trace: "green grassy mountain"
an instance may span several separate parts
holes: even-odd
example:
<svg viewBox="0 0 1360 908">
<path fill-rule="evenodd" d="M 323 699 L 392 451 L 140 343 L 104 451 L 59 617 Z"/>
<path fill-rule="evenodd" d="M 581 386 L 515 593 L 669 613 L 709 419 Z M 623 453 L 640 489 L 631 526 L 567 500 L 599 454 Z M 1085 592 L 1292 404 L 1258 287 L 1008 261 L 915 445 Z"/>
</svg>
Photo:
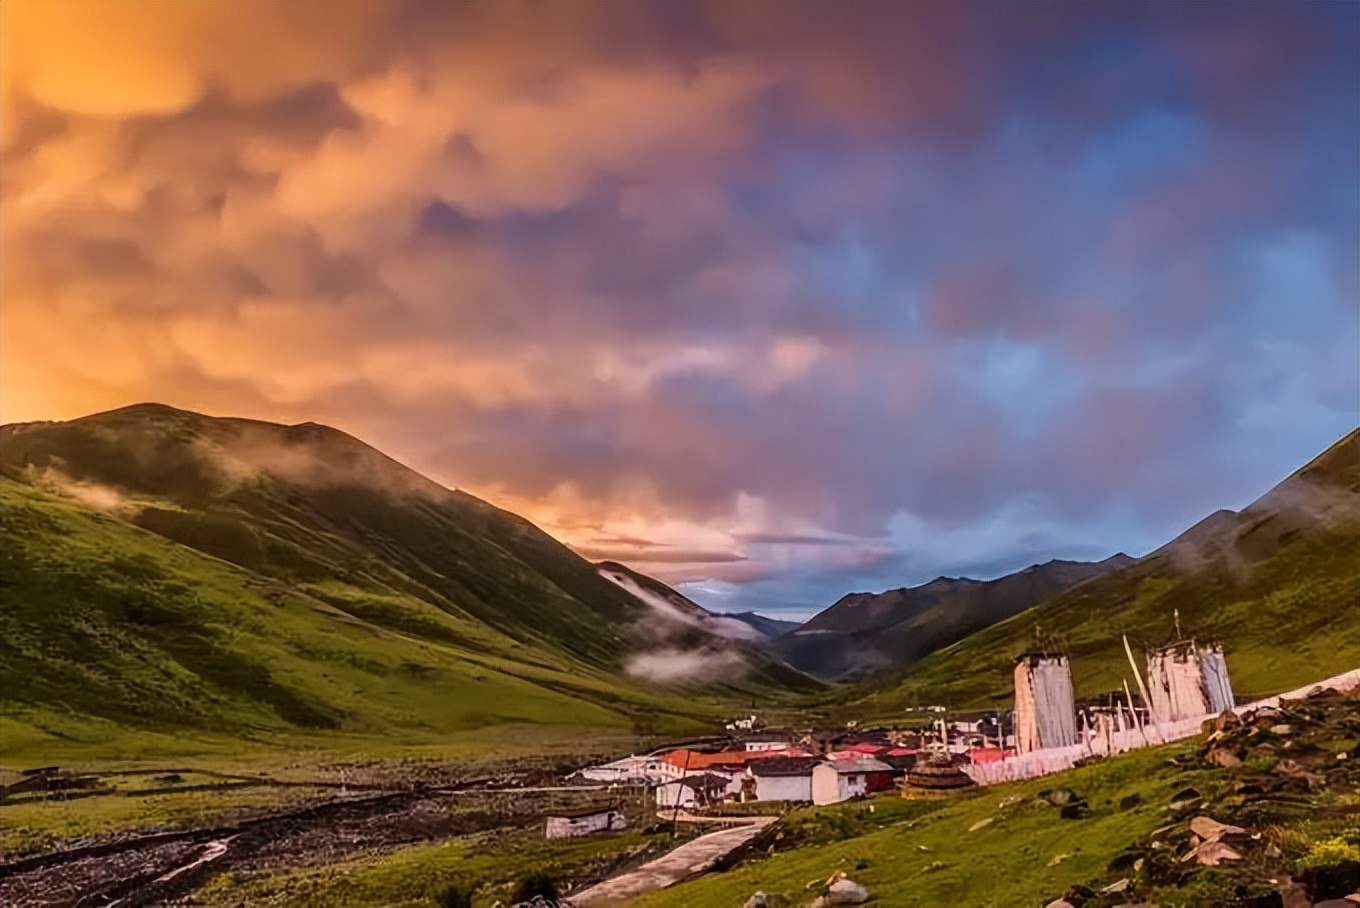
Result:
<svg viewBox="0 0 1360 908">
<path fill-rule="evenodd" d="M 689 725 L 733 696 L 815 688 L 815 682 L 751 649 L 687 623 L 669 621 L 532 524 L 464 493 L 445 489 L 350 436 L 328 427 L 215 418 L 148 403 L 66 422 L 0 426 L 0 526 L 5 542 L 0 558 L 0 709 L 13 718 L 67 714 L 158 728 L 317 730 L 383 734 L 395 728 L 428 736 L 504 722 L 627 728 Z M 686 687 L 685 697 L 647 682 L 648 671 L 628 672 L 641 657 L 678 658 L 698 653 L 702 674 L 667 673 L 668 688 Z"/>
<path fill-rule="evenodd" d="M 916 587 L 894 589 L 879 593 L 850 593 L 794 630 L 769 643 L 770 650 L 795 667 L 826 679 L 848 680 L 904 670 L 929 653 L 953 643 L 978 630 L 1030 608 L 1074 586 L 1134 562 L 1128 555 L 1118 554 L 1100 562 L 1079 562 L 1052 560 L 990 581 L 942 577 Z"/>
<path fill-rule="evenodd" d="M 1130 673 L 1121 638 L 1126 633 L 1136 652 L 1171 640 L 1177 612 L 1185 635 L 1224 641 L 1233 685 L 1240 697 L 1272 694 L 1360 666 L 1360 430 L 1354 430 L 1241 512 L 1219 511 L 1135 563 L 1087 582 L 925 658 L 903 679 L 869 696 L 862 706 L 876 714 L 891 714 L 907 704 L 933 702 L 961 707 L 1003 704 L 1011 698 L 1013 658 L 1033 643 L 1036 634 L 1059 640 L 1071 655 L 1074 684 L 1080 696 L 1116 690 Z"/>
</svg>

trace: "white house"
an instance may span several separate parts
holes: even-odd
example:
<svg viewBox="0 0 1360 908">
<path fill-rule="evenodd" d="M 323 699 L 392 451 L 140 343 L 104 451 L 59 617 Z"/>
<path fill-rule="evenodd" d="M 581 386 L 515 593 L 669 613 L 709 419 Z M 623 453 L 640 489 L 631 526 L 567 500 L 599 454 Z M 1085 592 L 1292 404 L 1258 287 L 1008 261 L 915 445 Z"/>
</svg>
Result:
<svg viewBox="0 0 1360 908">
<path fill-rule="evenodd" d="M 744 752 L 751 753 L 778 751 L 785 750 L 790 746 L 786 737 L 771 735 L 748 738 L 744 743 Z"/>
<path fill-rule="evenodd" d="M 699 808 L 706 807 L 724 800 L 729 793 L 731 780 L 725 776 L 713 773 L 701 773 L 660 785 L 655 790 L 656 805 L 660 808 Z"/>
<path fill-rule="evenodd" d="M 626 827 L 626 821 L 621 811 L 615 807 L 604 807 L 572 812 L 560 812 L 549 815 L 546 820 L 545 837 L 550 839 L 590 835 L 597 832 L 621 830 Z"/>
<path fill-rule="evenodd" d="M 822 761 L 811 769 L 811 799 L 814 804 L 820 805 L 840 802 L 856 796 L 891 787 L 894 771 L 891 765 L 869 757 L 860 757 L 855 759 Z"/>
<path fill-rule="evenodd" d="M 808 802 L 812 800 L 812 770 L 820 761 L 814 757 L 779 757 L 753 761 L 747 765 L 747 771 L 755 781 L 755 799 L 762 801 L 777 801 Z"/>
<path fill-rule="evenodd" d="M 644 782 L 655 784 L 677 779 L 684 774 L 682 769 L 657 756 L 643 755 L 634 755 L 613 762 L 581 769 L 578 773 L 581 777 L 592 781 L 605 782 Z"/>
</svg>

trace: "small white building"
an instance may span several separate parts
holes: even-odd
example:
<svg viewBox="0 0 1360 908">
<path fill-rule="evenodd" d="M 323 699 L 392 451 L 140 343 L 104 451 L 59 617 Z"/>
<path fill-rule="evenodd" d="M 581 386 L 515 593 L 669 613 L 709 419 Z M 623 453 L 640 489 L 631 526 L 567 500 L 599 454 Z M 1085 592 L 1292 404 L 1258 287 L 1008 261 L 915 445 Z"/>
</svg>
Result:
<svg viewBox="0 0 1360 908">
<path fill-rule="evenodd" d="M 648 755 L 634 755 L 608 763 L 579 770 L 577 774 L 581 777 L 592 781 L 626 783 L 631 782 L 656 784 L 676 779 L 684 775 L 683 770 L 658 756 Z"/>
<path fill-rule="evenodd" d="M 747 738 L 743 744 L 745 752 L 754 753 L 786 750 L 789 746 L 789 741 L 786 736 L 771 734 L 763 734 Z"/>
<path fill-rule="evenodd" d="M 549 839 L 583 836 L 601 832 L 621 830 L 626 827 L 626 821 L 622 812 L 616 807 L 604 807 L 572 812 L 559 812 L 548 815 L 545 827 L 545 837 Z"/>
<path fill-rule="evenodd" d="M 729 795 L 732 784 L 732 780 L 725 776 L 714 773 L 700 773 L 660 785 L 655 790 L 656 805 L 660 808 L 704 808 L 720 802 Z"/>
<path fill-rule="evenodd" d="M 828 760 L 815 765 L 811 772 L 811 799 L 814 804 L 821 805 L 841 802 L 874 790 L 884 790 L 892 785 L 893 767 L 872 757 L 859 757 L 845 760 Z M 874 781 L 879 781 L 887 784 L 870 784 Z"/>
<path fill-rule="evenodd" d="M 755 800 L 768 801 L 812 802 L 812 770 L 821 761 L 814 757 L 775 757 L 750 762 L 747 767 L 747 772 L 754 780 Z"/>
</svg>

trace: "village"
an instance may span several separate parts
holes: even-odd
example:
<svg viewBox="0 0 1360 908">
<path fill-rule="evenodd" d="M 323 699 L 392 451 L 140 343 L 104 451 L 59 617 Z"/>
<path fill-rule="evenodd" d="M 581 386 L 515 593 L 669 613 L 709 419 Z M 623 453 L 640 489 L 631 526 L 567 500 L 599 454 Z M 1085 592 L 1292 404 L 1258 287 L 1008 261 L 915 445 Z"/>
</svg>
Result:
<svg viewBox="0 0 1360 908">
<path fill-rule="evenodd" d="M 1179 640 L 1149 652 L 1141 673 L 1125 640 L 1137 692 L 1126 683 L 1122 690 L 1079 702 L 1075 699 L 1068 656 L 1054 649 L 1029 652 L 1015 658 L 1013 710 L 950 720 L 945 707 L 934 705 L 913 710 L 911 719 L 893 727 L 860 729 L 854 721 L 839 729 L 769 728 L 755 714 L 728 722 L 715 750 L 676 746 L 580 769 L 568 781 L 645 791 L 660 815 L 712 811 L 727 805 L 758 803 L 827 805 L 897 789 L 905 797 L 935 796 L 976 786 L 1034 777 L 1068 769 L 1085 759 L 1173 741 L 1198 733 L 1202 722 L 1236 706 L 1221 644 Z M 551 839 L 624 829 L 624 813 L 613 803 L 547 817 L 544 834 Z"/>
</svg>

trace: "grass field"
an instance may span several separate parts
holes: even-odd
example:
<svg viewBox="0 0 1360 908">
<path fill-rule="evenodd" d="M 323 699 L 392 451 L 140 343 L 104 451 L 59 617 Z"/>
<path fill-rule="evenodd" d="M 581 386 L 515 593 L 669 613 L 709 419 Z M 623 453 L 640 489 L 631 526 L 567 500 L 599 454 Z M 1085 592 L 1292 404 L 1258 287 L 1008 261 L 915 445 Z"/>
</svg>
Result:
<svg viewBox="0 0 1360 908">
<path fill-rule="evenodd" d="M 441 611 L 410 597 L 329 582 L 320 590 L 329 602 L 303 589 L 270 586 L 250 572 L 20 483 L 4 482 L 0 487 L 0 526 L 7 540 L 0 579 L 7 608 L 0 612 L 0 677 L 4 764 L 89 759 L 113 761 L 195 753 L 244 756 L 254 749 L 394 751 L 396 744 L 476 751 L 517 737 L 504 731 L 491 733 L 488 746 L 466 733 L 485 728 L 540 728 L 613 733 L 687 733 L 708 728 L 725 703 L 721 694 L 677 693 L 637 685 Z M 366 608 L 398 610 L 449 630 L 449 640 L 419 637 L 368 621 L 330 603 L 345 598 Z"/>
<path fill-rule="evenodd" d="M 795 848 L 744 865 L 731 872 L 687 883 L 634 901 L 629 908 L 738 908 L 756 890 L 785 895 L 794 905 L 813 897 L 807 893 L 839 871 L 869 888 L 884 908 L 953 905 L 999 908 L 1046 904 L 1071 884 L 1101 875 L 1110 859 L 1131 842 L 1164 823 L 1166 798 L 1185 784 L 1184 772 L 1166 763 L 1183 746 L 1146 751 L 1046 779 L 985 789 L 943 800 L 908 800 L 892 794 L 826 808 L 804 808 L 787 818 Z M 1054 806 L 1034 800 L 1039 791 L 1061 786 L 1073 789 L 1089 800 L 1093 816 L 1080 821 L 1061 821 Z M 1137 793 L 1144 803 L 1128 812 L 1117 809 L 1121 798 Z"/>
<path fill-rule="evenodd" d="M 648 834 L 638 831 L 573 840 L 545 840 L 540 828 L 496 832 L 435 844 L 404 848 L 391 853 L 363 857 L 319 867 L 254 874 L 236 874 L 219 877 L 191 898 L 189 904 L 219 908 L 259 906 L 274 908 L 371 908 L 432 908 L 438 895 L 452 885 L 475 889 L 473 904 L 478 908 L 508 904 L 517 882 L 534 873 L 543 873 L 557 880 L 567 880 L 595 868 L 605 867 L 650 845 L 665 848 L 670 841 L 664 833 Z"/>
</svg>

